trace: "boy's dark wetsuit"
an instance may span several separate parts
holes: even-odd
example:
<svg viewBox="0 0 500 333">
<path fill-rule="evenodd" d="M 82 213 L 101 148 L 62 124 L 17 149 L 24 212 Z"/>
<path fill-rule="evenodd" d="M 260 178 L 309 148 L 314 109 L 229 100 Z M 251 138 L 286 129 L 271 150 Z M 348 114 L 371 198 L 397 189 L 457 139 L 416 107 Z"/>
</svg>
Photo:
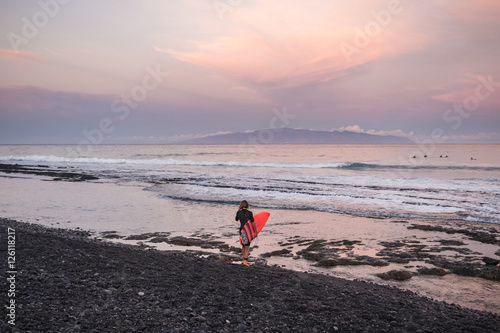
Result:
<svg viewBox="0 0 500 333">
<path fill-rule="evenodd" d="M 236 221 L 240 221 L 239 235 L 241 232 L 244 226 L 249 220 L 252 222 L 254 222 L 253 213 L 250 211 L 246 209 L 242 209 L 238 211 L 235 218 Z M 244 246 L 248 246 L 250 244 L 243 244 Z"/>
</svg>

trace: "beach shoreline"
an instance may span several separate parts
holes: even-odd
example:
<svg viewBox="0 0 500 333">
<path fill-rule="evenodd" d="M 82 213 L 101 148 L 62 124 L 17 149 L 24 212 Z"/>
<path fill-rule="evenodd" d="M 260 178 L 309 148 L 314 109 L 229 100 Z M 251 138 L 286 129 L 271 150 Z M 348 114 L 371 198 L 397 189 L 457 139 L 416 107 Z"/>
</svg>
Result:
<svg viewBox="0 0 500 333">
<path fill-rule="evenodd" d="M 128 331 L 183 332 L 256 332 L 277 331 L 358 332 L 367 330 L 381 332 L 494 332 L 500 325 L 499 315 L 435 301 L 412 292 L 366 282 L 349 280 L 255 264 L 251 268 L 223 263 L 189 254 L 167 254 L 161 251 L 99 241 L 85 231 L 47 228 L 39 225 L 0 219 L 2 240 L 7 239 L 7 230 L 15 230 L 16 280 L 16 328 L 3 321 L 3 326 L 13 332 L 78 332 Z M 7 304 L 7 293 L 2 293 L 3 304 Z M 2 241 L 4 255 L 7 242 Z M 7 258 L 2 259 L 6 271 Z"/>
</svg>

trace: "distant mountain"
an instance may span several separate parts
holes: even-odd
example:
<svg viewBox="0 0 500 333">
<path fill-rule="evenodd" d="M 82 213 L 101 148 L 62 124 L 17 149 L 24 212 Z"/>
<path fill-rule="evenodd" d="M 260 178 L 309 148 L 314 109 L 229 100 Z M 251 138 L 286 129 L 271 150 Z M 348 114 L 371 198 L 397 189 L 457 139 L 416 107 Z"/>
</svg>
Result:
<svg viewBox="0 0 500 333">
<path fill-rule="evenodd" d="M 223 134 L 215 135 L 178 142 L 185 144 L 240 144 L 244 143 L 265 144 L 410 144 L 414 142 L 405 137 L 374 135 L 370 134 L 345 131 L 325 131 L 302 129 L 281 128 L 283 129 L 266 129 L 257 131 Z"/>
</svg>

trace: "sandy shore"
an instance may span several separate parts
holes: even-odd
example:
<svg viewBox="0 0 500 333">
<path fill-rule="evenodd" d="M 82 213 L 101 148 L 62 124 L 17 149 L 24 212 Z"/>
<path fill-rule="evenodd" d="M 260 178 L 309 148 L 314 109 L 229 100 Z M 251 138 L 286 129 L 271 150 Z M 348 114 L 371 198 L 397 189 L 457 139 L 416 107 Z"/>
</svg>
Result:
<svg viewBox="0 0 500 333">
<path fill-rule="evenodd" d="M 12 269 L 8 267 L 7 234 L 15 235 L 15 259 L 13 279 L 15 296 L 9 295 L 6 289 L 1 293 L 2 303 L 15 302 L 15 326 L 6 322 L 3 315 L 2 331 L 10 332 L 252 332 L 496 332 L 500 324 L 499 315 L 434 301 L 400 289 L 357 281 L 352 281 L 321 275 L 304 273 L 256 264 L 249 268 L 185 254 L 167 254 L 157 250 L 143 249 L 89 239 L 87 232 L 45 228 L 41 226 L 0 219 L 0 228 L 2 243 L 2 263 L 5 272 Z"/>
</svg>

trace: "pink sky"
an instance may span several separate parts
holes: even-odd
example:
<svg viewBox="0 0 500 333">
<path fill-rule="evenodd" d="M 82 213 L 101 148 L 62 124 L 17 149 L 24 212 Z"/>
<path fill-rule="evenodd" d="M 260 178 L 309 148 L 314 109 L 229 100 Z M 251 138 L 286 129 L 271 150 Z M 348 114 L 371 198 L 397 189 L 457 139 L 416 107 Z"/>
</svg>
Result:
<svg viewBox="0 0 500 333">
<path fill-rule="evenodd" d="M 439 0 L 426 2 L 413 0 L 364 0 L 349 2 L 337 0 L 287 1 L 244 0 L 238 1 L 216 0 L 80 1 L 45 0 L 38 2 L 4 2 L 0 4 L 2 38 L 0 44 L 0 143 L 78 143 L 85 139 L 85 131 L 103 130 L 106 143 L 133 142 L 171 142 L 176 137 L 232 131 L 269 128 L 274 108 L 286 108 L 294 117 L 289 127 L 327 130 L 340 129 L 385 134 L 410 135 L 418 140 L 431 135 L 435 129 L 440 129 L 445 142 L 500 142 L 500 2 L 491 0 Z"/>
</svg>

